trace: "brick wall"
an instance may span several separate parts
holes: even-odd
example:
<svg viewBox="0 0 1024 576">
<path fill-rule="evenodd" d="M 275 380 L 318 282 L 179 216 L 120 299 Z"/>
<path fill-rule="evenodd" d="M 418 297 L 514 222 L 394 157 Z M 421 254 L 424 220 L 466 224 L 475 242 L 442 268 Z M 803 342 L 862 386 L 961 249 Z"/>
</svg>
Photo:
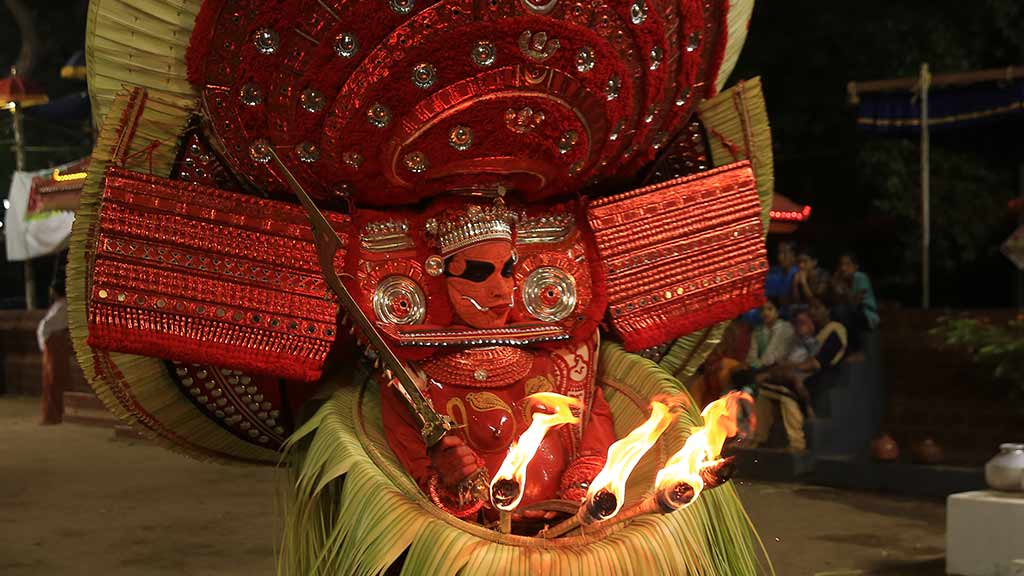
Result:
<svg viewBox="0 0 1024 576">
<path fill-rule="evenodd" d="M 999 443 L 1024 440 L 1024 419 L 1007 401 L 1005 392 L 994 384 L 984 370 L 974 365 L 964 353 L 944 347 L 941 339 L 927 333 L 946 312 L 917 310 L 891 310 L 883 313 L 882 334 L 882 354 L 883 370 L 888 399 L 885 427 L 899 443 L 902 452 L 909 456 L 912 444 L 930 435 L 945 449 L 947 464 L 980 465 L 997 453 Z M 1012 317 L 1015 311 L 977 311 L 995 321 Z"/>
</svg>

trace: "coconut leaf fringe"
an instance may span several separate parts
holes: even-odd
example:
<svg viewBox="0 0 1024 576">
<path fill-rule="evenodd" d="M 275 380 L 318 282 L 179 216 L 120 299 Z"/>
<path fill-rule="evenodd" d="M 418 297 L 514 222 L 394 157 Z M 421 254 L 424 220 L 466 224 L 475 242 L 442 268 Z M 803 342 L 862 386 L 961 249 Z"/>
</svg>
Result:
<svg viewBox="0 0 1024 576">
<path fill-rule="evenodd" d="M 285 498 L 285 526 L 278 563 L 279 574 L 293 576 L 382 574 L 400 560 L 402 575 L 469 575 L 698 574 L 712 576 L 741 576 L 765 573 L 760 542 L 730 483 L 706 493 L 691 507 L 669 515 L 643 517 L 611 529 L 591 528 L 578 536 L 552 541 L 501 535 L 443 514 L 425 498 L 388 449 L 379 417 L 379 399 L 373 384 L 342 387 L 288 440 L 285 459 L 291 474 Z M 602 346 L 600 376 L 621 435 L 646 418 L 647 399 L 658 394 L 685 394 L 678 382 L 652 362 L 625 352 L 613 343 Z M 640 500 L 652 487 L 654 475 L 664 460 L 681 446 L 691 426 L 700 424 L 699 412 L 692 405 L 639 467 L 627 488 L 628 500 Z"/>
<path fill-rule="evenodd" d="M 755 175 L 762 212 L 762 221 L 766 235 L 768 228 L 770 211 L 774 189 L 774 164 L 770 126 L 760 78 L 756 77 L 750 80 L 743 81 L 714 97 L 699 104 L 698 114 L 708 134 L 712 160 L 716 167 L 744 160 L 750 160 Z"/>
</svg>

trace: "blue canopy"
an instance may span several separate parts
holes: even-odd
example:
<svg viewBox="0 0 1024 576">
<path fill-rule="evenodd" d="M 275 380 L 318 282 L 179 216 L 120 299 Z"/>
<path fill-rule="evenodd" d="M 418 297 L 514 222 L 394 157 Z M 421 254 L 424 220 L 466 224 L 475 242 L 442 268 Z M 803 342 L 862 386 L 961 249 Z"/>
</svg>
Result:
<svg viewBox="0 0 1024 576">
<path fill-rule="evenodd" d="M 1010 82 L 996 82 L 973 85 L 969 87 L 946 89 L 933 89 L 929 91 L 929 125 L 932 130 L 951 128 L 995 120 L 1003 116 L 1024 113 L 1024 79 Z M 921 131 L 920 102 L 916 93 L 877 93 L 861 95 L 857 119 L 858 125 L 864 130 L 881 133 L 915 133 Z"/>
</svg>

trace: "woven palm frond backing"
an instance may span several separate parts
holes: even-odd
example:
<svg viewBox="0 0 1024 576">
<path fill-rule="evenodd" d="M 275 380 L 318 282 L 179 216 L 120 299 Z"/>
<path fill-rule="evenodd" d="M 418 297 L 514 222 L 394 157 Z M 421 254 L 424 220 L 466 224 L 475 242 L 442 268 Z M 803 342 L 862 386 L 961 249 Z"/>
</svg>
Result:
<svg viewBox="0 0 1024 576">
<path fill-rule="evenodd" d="M 721 166 L 750 159 L 755 175 L 762 212 L 762 221 L 766 235 L 774 188 L 774 166 L 770 126 L 760 78 L 755 78 L 738 84 L 701 104 L 698 112 L 707 133 L 714 166 Z M 728 322 L 724 322 L 688 335 L 675 341 L 660 363 L 661 367 L 686 384 L 693 377 L 707 356 L 720 341 Z"/>
<path fill-rule="evenodd" d="M 288 457 L 294 477 L 285 500 L 286 522 L 278 573 L 291 576 L 380 574 L 402 557 L 402 575 L 578 575 L 601 574 L 742 576 L 774 572 L 767 561 L 760 560 L 763 548 L 731 484 L 704 493 L 697 502 L 676 514 L 644 516 L 617 528 L 586 531 L 583 536 L 548 541 L 515 536 L 506 536 L 454 518 L 438 510 L 420 491 L 388 449 L 379 415 L 379 400 L 374 385 L 345 385 L 291 438 Z M 620 437 L 646 419 L 647 399 L 659 393 L 679 393 L 680 384 L 653 363 L 610 343 L 602 346 L 600 373 Z M 627 506 L 646 495 L 662 462 L 681 446 L 691 426 L 700 424 L 700 416 L 693 408 L 676 422 L 637 468 L 627 488 Z"/>
<path fill-rule="evenodd" d="M 219 458 L 240 461 L 274 463 L 278 453 L 244 442 L 209 419 L 185 397 L 169 375 L 162 359 L 94 350 L 88 346 L 87 306 L 92 262 L 105 170 L 115 160 L 136 171 L 168 176 L 181 138 L 198 100 L 185 80 L 184 53 L 200 1 L 140 0 L 92 0 L 89 11 L 87 57 L 94 114 L 102 126 L 89 170 L 71 237 L 68 272 L 69 323 L 76 354 L 94 391 L 112 413 L 133 426 L 138 432 L 173 449 L 202 459 Z"/>
</svg>

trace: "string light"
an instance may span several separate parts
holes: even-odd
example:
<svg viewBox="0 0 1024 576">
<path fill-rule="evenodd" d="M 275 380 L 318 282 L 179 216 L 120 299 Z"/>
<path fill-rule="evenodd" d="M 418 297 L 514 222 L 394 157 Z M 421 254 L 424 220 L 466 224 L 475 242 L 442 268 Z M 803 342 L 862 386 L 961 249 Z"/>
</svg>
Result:
<svg viewBox="0 0 1024 576">
<path fill-rule="evenodd" d="M 769 212 L 771 220 L 783 221 L 804 222 L 810 217 L 812 209 L 810 206 L 804 206 L 801 211 L 779 211 L 773 210 Z"/>
<path fill-rule="evenodd" d="M 87 178 L 87 172 L 77 172 L 73 173 L 61 174 L 59 169 L 54 169 L 52 175 L 53 180 L 57 182 L 61 182 L 79 180 L 83 180 Z"/>
</svg>

